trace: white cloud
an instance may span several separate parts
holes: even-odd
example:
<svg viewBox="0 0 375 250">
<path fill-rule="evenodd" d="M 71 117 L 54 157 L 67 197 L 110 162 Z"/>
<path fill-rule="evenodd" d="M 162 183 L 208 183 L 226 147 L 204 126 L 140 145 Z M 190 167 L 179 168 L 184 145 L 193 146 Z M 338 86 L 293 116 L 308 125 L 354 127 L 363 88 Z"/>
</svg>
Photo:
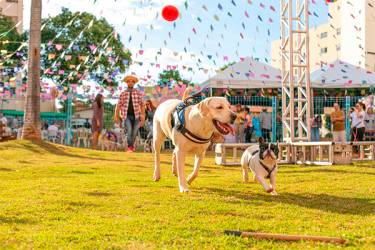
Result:
<svg viewBox="0 0 375 250">
<path fill-rule="evenodd" d="M 153 25 L 153 29 L 157 30 L 162 29 L 164 28 L 160 25 Z M 151 26 L 146 26 L 147 29 L 151 29 Z"/>
</svg>

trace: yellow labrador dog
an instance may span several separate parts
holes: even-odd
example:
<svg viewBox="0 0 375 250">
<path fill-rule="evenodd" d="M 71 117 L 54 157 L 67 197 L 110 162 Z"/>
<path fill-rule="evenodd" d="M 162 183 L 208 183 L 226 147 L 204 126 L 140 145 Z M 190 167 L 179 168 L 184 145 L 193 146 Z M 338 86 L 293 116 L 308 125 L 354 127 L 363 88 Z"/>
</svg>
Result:
<svg viewBox="0 0 375 250">
<path fill-rule="evenodd" d="M 190 192 L 186 183 L 191 184 L 194 179 L 198 176 L 199 169 L 204 158 L 206 150 L 210 145 L 210 141 L 203 143 L 197 143 L 191 138 L 189 139 L 179 132 L 172 125 L 171 119 L 171 114 L 174 110 L 182 101 L 174 99 L 162 103 L 157 109 L 154 116 L 153 127 L 153 143 L 155 155 L 155 164 L 154 181 L 159 181 L 161 177 L 160 162 L 160 152 L 162 144 L 167 136 L 170 139 L 175 147 L 172 158 L 172 172 L 177 178 L 178 176 L 180 192 Z M 219 97 L 210 97 L 197 104 L 186 107 L 183 116 L 185 122 L 184 127 L 197 137 L 204 139 L 210 139 L 215 130 L 224 135 L 229 133 L 234 134 L 234 130 L 228 123 L 234 123 L 237 116 L 230 108 L 230 104 L 225 98 Z M 193 173 L 189 175 L 187 181 L 185 178 L 185 156 L 189 153 L 195 153 L 195 163 Z M 187 99 L 188 91 L 184 92 L 183 101 Z"/>
</svg>

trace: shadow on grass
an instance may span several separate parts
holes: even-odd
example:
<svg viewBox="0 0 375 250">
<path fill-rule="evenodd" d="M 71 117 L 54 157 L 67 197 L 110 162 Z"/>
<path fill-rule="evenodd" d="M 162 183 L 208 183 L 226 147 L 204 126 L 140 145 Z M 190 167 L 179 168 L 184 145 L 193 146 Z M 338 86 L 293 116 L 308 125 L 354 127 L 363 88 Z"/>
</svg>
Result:
<svg viewBox="0 0 375 250">
<path fill-rule="evenodd" d="M 314 194 L 308 193 L 304 194 L 286 193 L 281 193 L 277 196 L 273 196 L 269 194 L 251 194 L 235 193 L 234 191 L 216 188 L 204 188 L 208 191 L 224 197 L 234 196 L 238 199 L 250 201 L 260 201 L 276 203 L 280 202 L 282 203 L 296 205 L 302 207 L 343 214 L 364 215 L 375 214 L 374 203 L 375 205 L 375 199 L 345 197 L 336 196 L 325 194 Z M 234 203 L 238 203 L 238 201 L 233 201 Z"/>
<path fill-rule="evenodd" d="M 85 159 L 96 160 L 108 161 L 117 162 L 124 162 L 121 160 L 115 160 L 107 158 L 102 158 L 88 157 L 80 155 L 68 153 L 67 151 L 63 150 L 55 144 L 43 141 L 26 141 L 24 140 L 19 143 L 18 143 L 16 148 L 21 148 L 34 152 L 34 153 L 43 154 L 43 150 L 45 150 L 52 154 L 60 156 L 65 156 L 73 158 Z M 67 148 L 65 149 L 69 149 L 71 148 Z M 65 146 L 60 146 L 63 147 Z"/>
<path fill-rule="evenodd" d="M 97 191 L 99 192 L 94 191 L 96 192 L 86 192 L 87 195 L 92 196 L 100 196 L 98 197 L 102 196 L 103 197 L 110 196 L 111 194 L 103 192 Z"/>
<path fill-rule="evenodd" d="M 325 169 L 317 168 L 319 169 L 304 170 L 306 171 L 300 170 L 302 171 L 298 171 L 292 170 L 294 171 L 288 171 L 282 172 L 282 174 L 286 174 L 303 173 L 301 174 L 308 173 L 331 173 L 335 174 L 339 173 L 346 174 L 362 174 L 375 175 L 375 173 L 367 172 L 356 172 L 341 170 Z"/>
<path fill-rule="evenodd" d="M 0 171 L 11 172 L 15 170 L 7 168 L 2 168 L 1 166 Z"/>
<path fill-rule="evenodd" d="M 10 217 L 0 216 L 0 223 L 15 224 L 15 223 L 18 224 L 35 224 L 35 222 L 25 218 L 18 218 Z"/>
<path fill-rule="evenodd" d="M 88 171 L 75 170 L 73 171 L 72 172 L 72 173 L 81 174 L 94 174 L 94 172 Z"/>
</svg>

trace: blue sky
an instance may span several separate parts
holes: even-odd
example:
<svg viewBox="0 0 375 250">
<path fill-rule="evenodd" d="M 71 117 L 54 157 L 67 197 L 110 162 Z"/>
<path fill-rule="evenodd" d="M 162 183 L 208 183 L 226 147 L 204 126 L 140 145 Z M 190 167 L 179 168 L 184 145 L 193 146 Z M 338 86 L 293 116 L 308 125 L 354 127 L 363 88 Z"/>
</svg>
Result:
<svg viewBox="0 0 375 250">
<path fill-rule="evenodd" d="M 134 72 L 140 77 L 151 75 L 153 79 L 157 79 L 158 74 L 169 65 L 178 65 L 183 76 L 193 82 L 200 83 L 215 75 L 216 70 L 228 62 L 223 60 L 223 56 L 227 56 L 229 61 L 239 61 L 241 57 L 253 56 L 264 62 L 266 57 L 269 63 L 271 61 L 270 41 L 280 38 L 280 0 L 252 0 L 251 6 L 247 0 L 233 0 L 237 6 L 233 5 L 232 0 L 218 1 L 196 1 L 187 0 L 188 8 L 185 8 L 185 0 L 156 0 L 152 1 L 142 0 L 142 5 L 140 0 L 97 0 L 96 4 L 91 0 L 43 0 L 43 17 L 53 16 L 60 13 L 63 6 L 75 11 L 86 11 L 99 17 L 102 10 L 102 16 L 106 18 L 110 24 L 114 25 L 121 36 L 126 48 L 133 52 L 133 61 L 144 62 L 143 66 L 132 65 L 129 71 Z M 310 12 L 318 14 L 319 18 L 314 15 L 310 16 L 310 27 L 328 22 L 328 8 L 323 0 L 315 0 L 316 4 L 310 4 Z M 174 24 L 163 20 L 160 14 L 163 6 L 171 4 L 177 6 L 182 16 L 176 20 L 176 29 Z M 30 16 L 30 1 L 24 1 L 24 29 L 28 29 Z M 180 68 L 183 66 L 198 68 L 197 64 L 201 67 L 209 70 L 205 73 L 196 69 L 194 74 Z M 150 66 L 150 63 L 155 63 L 156 52 L 162 49 L 163 55 L 158 57 L 157 63 L 162 64 L 160 69 Z M 145 52 L 141 55 L 137 54 L 140 49 Z M 173 56 L 173 52 L 179 52 L 178 57 Z M 207 55 L 212 55 L 212 60 L 208 59 Z M 245 17 L 245 12 L 249 14 L 249 18 Z M 195 54 L 195 58 L 191 58 L 190 54 Z M 202 9 L 204 4 L 208 11 Z M 215 20 L 214 15 L 218 17 L 219 21 Z M 197 20 L 198 16 L 202 21 L 201 23 Z M 274 7 L 275 11 L 271 10 L 270 6 Z M 151 24 L 155 30 L 150 30 Z M 217 7 L 220 3 L 222 10 Z M 209 29 L 212 24 L 214 30 Z M 239 37 L 241 32 L 244 38 Z M 233 17 L 228 16 L 229 11 Z M 197 34 L 192 31 L 194 27 Z M 132 41 L 128 42 L 131 35 Z M 190 37 L 191 43 L 187 42 Z M 186 46 L 187 52 L 183 51 Z M 123 25 L 125 19 L 128 21 Z M 164 40 L 167 44 L 165 47 Z"/>
</svg>

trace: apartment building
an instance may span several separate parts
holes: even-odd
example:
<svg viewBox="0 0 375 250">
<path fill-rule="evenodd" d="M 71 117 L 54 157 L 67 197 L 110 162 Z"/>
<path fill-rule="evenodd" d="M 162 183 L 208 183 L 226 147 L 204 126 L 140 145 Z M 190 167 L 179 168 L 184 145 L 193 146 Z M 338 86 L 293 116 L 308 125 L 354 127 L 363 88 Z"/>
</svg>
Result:
<svg viewBox="0 0 375 250">
<path fill-rule="evenodd" d="M 3 0 L 1 1 L 0 2 L 0 12 L 4 15 L 8 17 L 13 20 L 13 21 L 16 25 L 19 21 L 23 20 L 23 0 Z M 22 29 L 23 25 L 19 25 L 17 28 L 17 32 L 21 34 L 23 30 Z"/>
<path fill-rule="evenodd" d="M 351 2 L 339 0 L 334 3 L 329 3 L 328 18 L 328 23 L 318 26 L 309 29 L 310 55 L 310 72 L 314 72 L 323 66 L 337 59 L 365 68 L 369 70 L 375 71 L 375 0 L 360 0 Z M 271 65 L 281 70 L 281 52 L 280 54 L 281 38 L 271 42 Z M 293 37 L 295 48 L 297 45 L 297 36 Z"/>
</svg>

